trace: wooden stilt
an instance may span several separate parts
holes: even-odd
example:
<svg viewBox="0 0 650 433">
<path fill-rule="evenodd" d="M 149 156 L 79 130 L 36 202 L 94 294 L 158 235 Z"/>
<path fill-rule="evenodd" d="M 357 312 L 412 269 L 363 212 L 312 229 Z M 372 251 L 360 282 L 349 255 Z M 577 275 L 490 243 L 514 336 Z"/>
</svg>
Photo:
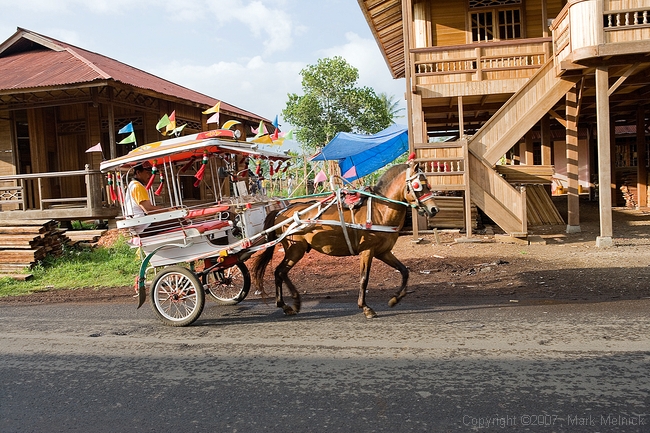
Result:
<svg viewBox="0 0 650 433">
<path fill-rule="evenodd" d="M 604 247 L 613 245 L 612 237 L 613 233 L 611 201 L 611 182 L 612 178 L 611 171 L 610 128 L 609 98 L 608 93 L 608 67 L 597 67 L 595 72 L 596 84 L 596 103 L 598 147 L 599 183 L 600 227 L 600 235 L 596 241 L 596 245 L 600 247 Z"/>
</svg>

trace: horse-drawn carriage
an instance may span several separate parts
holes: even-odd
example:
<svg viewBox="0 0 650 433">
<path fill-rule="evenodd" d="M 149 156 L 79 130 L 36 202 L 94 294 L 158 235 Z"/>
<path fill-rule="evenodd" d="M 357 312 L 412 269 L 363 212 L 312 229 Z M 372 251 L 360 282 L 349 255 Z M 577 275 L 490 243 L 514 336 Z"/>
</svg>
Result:
<svg viewBox="0 0 650 433">
<path fill-rule="evenodd" d="M 124 156 L 101 163 L 101 170 L 107 173 L 111 197 L 122 206 L 124 218 L 117 222 L 118 228 L 128 229 L 132 235 L 131 244 L 140 249 L 143 257 L 136 283 L 140 308 L 146 299 L 145 282 L 151 274 L 150 298 L 153 310 L 164 323 L 171 326 L 185 326 L 194 322 L 203 310 L 206 292 L 221 304 L 232 305 L 242 302 L 251 288 L 251 275 L 245 263 L 255 252 L 266 250 L 255 266 L 254 276 L 260 280 L 278 242 L 283 244 L 287 255 L 276 270 L 276 304 L 287 314 L 295 314 L 301 307 L 298 292 L 285 274 L 310 249 L 333 255 L 361 255 L 364 263 L 359 303 L 367 317 L 374 317 L 374 312 L 365 303 L 365 291 L 372 257 L 379 258 L 402 273 L 402 286 L 390 303 L 394 306 L 405 293 L 408 271 L 390 252 L 402 226 L 407 207 L 412 206 L 431 215 L 438 211 L 423 174 L 412 163 L 391 170 L 382 178 L 374 191 L 337 191 L 305 201 L 296 202 L 248 194 L 246 183 L 239 178 L 248 171 L 247 158 L 265 158 L 275 162 L 289 159 L 285 154 L 262 150 L 246 142 L 239 142 L 231 130 L 214 130 L 188 136 L 170 139 L 138 147 Z M 133 216 L 128 203 L 130 191 L 128 182 L 135 169 L 144 165 L 154 174 L 147 184 L 149 198 L 157 207 L 156 212 Z M 194 203 L 185 199 L 189 194 L 188 188 L 203 186 L 210 199 Z M 294 299 L 293 308 L 283 304 L 281 291 L 283 282 L 288 286 Z M 234 188 L 225 194 L 221 179 L 230 176 Z M 346 205 L 345 200 L 352 193 L 357 199 L 355 203 Z M 152 191 L 158 174 L 158 187 Z"/>
</svg>

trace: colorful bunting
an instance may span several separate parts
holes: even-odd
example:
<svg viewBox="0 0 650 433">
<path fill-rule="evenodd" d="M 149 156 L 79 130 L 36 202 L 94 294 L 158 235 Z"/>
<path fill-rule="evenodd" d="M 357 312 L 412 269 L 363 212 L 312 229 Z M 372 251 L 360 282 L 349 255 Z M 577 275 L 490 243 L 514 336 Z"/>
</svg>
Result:
<svg viewBox="0 0 650 433">
<path fill-rule="evenodd" d="M 314 181 L 314 185 L 317 185 L 318 183 L 325 182 L 327 179 L 327 177 L 324 171 L 322 170 L 315 176 Z"/>
<path fill-rule="evenodd" d="M 220 113 L 216 112 L 218 113 L 215 113 L 205 122 L 209 124 L 214 123 L 218 124 L 219 122 Z"/>
<path fill-rule="evenodd" d="M 274 120 L 272 124 L 277 130 L 279 127 L 278 119 L 278 115 L 276 115 Z"/>
<path fill-rule="evenodd" d="M 158 122 L 156 126 L 156 129 L 160 132 L 161 129 L 164 128 L 170 124 L 170 120 L 167 114 L 164 114 L 163 116 Z"/>
<path fill-rule="evenodd" d="M 97 143 L 97 144 L 89 148 L 85 151 L 85 153 L 96 152 L 102 152 L 102 150 L 101 143 Z"/>
<path fill-rule="evenodd" d="M 118 131 L 119 134 L 132 133 L 134 132 L 132 122 L 130 122 Z"/>
<path fill-rule="evenodd" d="M 165 135 L 169 135 L 173 133 L 176 128 L 176 126 L 175 109 L 169 116 L 169 124 L 165 126 L 165 131 L 161 134 Z"/>
<path fill-rule="evenodd" d="M 219 113 L 220 109 L 220 105 L 221 101 L 219 101 L 216 105 L 204 111 L 203 110 L 203 114 L 206 114 Z"/>
<path fill-rule="evenodd" d="M 342 177 L 348 179 L 346 178 L 356 177 L 357 175 L 356 166 L 352 166 L 351 168 L 344 173 Z"/>
<path fill-rule="evenodd" d="M 136 138 L 134 132 L 131 132 L 131 134 L 119 142 L 117 143 L 119 144 L 123 144 L 136 143 Z"/>
</svg>

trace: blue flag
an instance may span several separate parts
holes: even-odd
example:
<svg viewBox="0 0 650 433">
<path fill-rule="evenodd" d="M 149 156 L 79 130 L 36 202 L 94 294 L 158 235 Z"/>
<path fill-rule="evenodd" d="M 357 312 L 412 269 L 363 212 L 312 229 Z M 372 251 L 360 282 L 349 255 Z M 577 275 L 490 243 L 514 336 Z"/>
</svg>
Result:
<svg viewBox="0 0 650 433">
<path fill-rule="evenodd" d="M 132 122 L 129 122 L 129 123 L 118 131 L 119 134 L 131 133 L 134 132 Z"/>
<path fill-rule="evenodd" d="M 275 119 L 272 124 L 276 129 L 279 127 L 278 120 L 278 114 L 277 116 L 276 114 Z"/>
</svg>

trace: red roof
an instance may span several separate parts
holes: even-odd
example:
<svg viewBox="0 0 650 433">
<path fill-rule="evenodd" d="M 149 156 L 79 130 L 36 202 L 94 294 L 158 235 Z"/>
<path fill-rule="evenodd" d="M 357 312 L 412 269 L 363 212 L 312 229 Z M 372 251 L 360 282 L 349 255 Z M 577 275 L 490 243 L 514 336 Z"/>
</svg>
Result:
<svg viewBox="0 0 650 433">
<path fill-rule="evenodd" d="M 113 81 L 148 90 L 164 95 L 182 99 L 208 107 L 214 106 L 219 100 L 179 85 L 113 59 L 24 29 L 19 28 L 15 34 L 0 45 L 0 91 L 15 90 L 29 90 L 96 82 Z M 220 107 L 222 112 L 271 122 L 255 114 L 239 108 L 222 101 Z"/>
</svg>

